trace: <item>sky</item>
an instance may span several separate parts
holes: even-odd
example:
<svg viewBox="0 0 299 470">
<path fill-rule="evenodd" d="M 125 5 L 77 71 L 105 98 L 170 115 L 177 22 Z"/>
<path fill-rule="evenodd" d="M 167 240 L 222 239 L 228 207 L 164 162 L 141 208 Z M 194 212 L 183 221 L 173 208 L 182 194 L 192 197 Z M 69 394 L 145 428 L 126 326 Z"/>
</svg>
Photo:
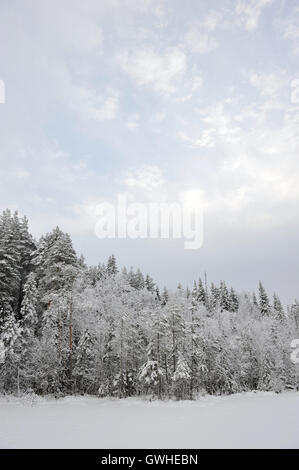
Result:
<svg viewBox="0 0 299 470">
<path fill-rule="evenodd" d="M 261 278 L 269 293 L 278 292 L 284 302 L 291 302 L 298 293 L 299 111 L 299 5 L 297 0 L 114 0 L 0 0 L 0 80 L 5 89 L 5 102 L 0 102 L 0 209 L 10 208 L 29 218 L 31 232 L 36 238 L 58 225 L 70 234 L 78 254 L 83 253 L 88 263 L 95 264 L 106 260 L 111 253 L 115 254 L 120 265 L 139 267 L 153 276 L 160 286 L 189 285 L 206 271 L 209 279 L 218 282 L 223 279 L 239 290 L 255 290 Z M 104 201 L 115 203 L 118 194 L 126 194 L 131 202 L 174 202 L 188 194 L 200 194 L 204 212 L 204 242 L 199 250 L 184 250 L 183 241 L 170 239 L 99 239 L 95 232 L 98 204 Z"/>
</svg>

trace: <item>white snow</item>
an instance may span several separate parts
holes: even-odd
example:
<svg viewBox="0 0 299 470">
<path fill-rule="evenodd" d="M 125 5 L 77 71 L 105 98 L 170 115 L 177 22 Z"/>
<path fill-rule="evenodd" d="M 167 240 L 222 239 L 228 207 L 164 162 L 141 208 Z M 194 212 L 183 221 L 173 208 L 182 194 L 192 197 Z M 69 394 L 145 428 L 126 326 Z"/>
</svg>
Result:
<svg viewBox="0 0 299 470">
<path fill-rule="evenodd" d="M 185 448 L 299 448 L 299 392 L 288 392 L 280 394 L 252 392 L 220 397 L 204 396 L 193 402 L 155 401 L 151 402 L 140 399 L 101 399 L 93 397 L 68 397 L 58 400 L 46 398 L 25 399 L 7 396 L 0 397 L 0 448 Z"/>
</svg>

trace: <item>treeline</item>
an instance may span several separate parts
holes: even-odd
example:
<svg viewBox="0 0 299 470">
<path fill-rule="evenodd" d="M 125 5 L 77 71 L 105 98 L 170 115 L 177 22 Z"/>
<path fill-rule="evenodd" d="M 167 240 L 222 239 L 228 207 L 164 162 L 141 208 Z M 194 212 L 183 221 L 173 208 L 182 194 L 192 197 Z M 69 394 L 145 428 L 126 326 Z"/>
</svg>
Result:
<svg viewBox="0 0 299 470">
<path fill-rule="evenodd" d="M 299 336 L 299 305 L 297 301 L 285 309 L 275 293 L 271 302 L 261 282 L 257 293 L 238 293 L 224 283 L 208 285 L 207 279 L 196 281 L 191 290 L 179 286 L 173 293 L 165 289 L 161 292 L 152 278 L 138 270 L 119 270 L 114 255 L 110 256 L 106 263 L 91 267 L 87 266 L 83 258 L 76 255 L 69 235 L 56 228 L 36 242 L 29 233 L 27 220 L 6 210 L 0 217 L 0 392 L 5 393 L 29 392 L 59 396 L 72 393 L 83 393 L 122 397 L 148 394 L 159 397 L 193 398 L 204 393 L 219 394 L 253 390 L 272 390 L 278 392 L 288 388 L 298 389 L 298 369 L 290 360 L 290 342 Z"/>
</svg>

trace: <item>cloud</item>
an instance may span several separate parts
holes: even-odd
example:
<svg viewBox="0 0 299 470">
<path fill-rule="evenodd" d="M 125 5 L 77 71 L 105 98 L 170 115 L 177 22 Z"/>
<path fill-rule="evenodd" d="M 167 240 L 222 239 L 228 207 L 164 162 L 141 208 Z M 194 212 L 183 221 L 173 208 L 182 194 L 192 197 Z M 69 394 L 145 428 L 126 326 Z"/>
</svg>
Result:
<svg viewBox="0 0 299 470">
<path fill-rule="evenodd" d="M 191 90 L 194 91 L 202 87 L 203 81 L 202 77 L 200 76 L 194 76 L 191 81 Z"/>
<path fill-rule="evenodd" d="M 254 30 L 258 25 L 259 19 L 262 12 L 264 8 L 272 2 L 272 0 L 239 0 L 236 6 L 235 11 L 237 16 L 237 20 L 240 25 L 244 26 L 245 30 L 250 31 Z"/>
<path fill-rule="evenodd" d="M 133 189 L 139 189 L 149 191 L 155 190 L 162 187 L 164 185 L 165 181 L 162 171 L 159 167 L 153 165 L 149 166 L 144 166 L 140 168 L 130 171 L 121 179 L 121 182 L 129 188 Z"/>
<path fill-rule="evenodd" d="M 72 108 L 85 119 L 89 119 L 97 121 L 110 121 L 116 119 L 119 109 L 119 95 L 117 91 L 112 89 L 108 89 L 105 94 L 100 94 L 93 88 L 87 85 L 83 85 L 75 88 L 75 85 L 71 91 L 69 106 Z"/>
<path fill-rule="evenodd" d="M 288 16 L 284 22 L 285 29 L 284 30 L 284 36 L 286 39 L 295 40 L 299 38 L 299 7 L 295 7 L 297 8 L 294 8 L 290 16 Z"/>
<path fill-rule="evenodd" d="M 258 89 L 262 96 L 270 97 L 273 98 L 277 97 L 284 83 L 282 77 L 276 74 L 270 73 L 272 74 L 258 73 L 252 73 L 250 77 L 250 81 L 252 85 Z"/>
<path fill-rule="evenodd" d="M 211 10 L 204 18 L 201 23 L 202 28 L 205 30 L 213 33 L 222 22 L 224 17 L 224 10 L 218 9 L 217 11 L 215 10 Z"/>
<path fill-rule="evenodd" d="M 194 137 L 187 136 L 184 132 L 180 131 L 178 134 L 178 137 L 181 141 L 186 142 L 191 146 L 189 147 L 202 147 L 211 148 L 215 146 L 215 130 L 213 129 L 207 129 L 209 130 L 204 130 L 201 135 Z"/>
<path fill-rule="evenodd" d="M 100 121 L 107 120 L 112 120 L 116 118 L 118 110 L 118 97 L 115 95 L 111 95 L 113 96 L 109 96 L 105 99 L 103 101 L 102 105 L 95 107 L 93 111 L 95 119 Z"/>
<path fill-rule="evenodd" d="M 167 115 L 166 111 L 160 111 L 156 113 L 155 113 L 153 117 L 150 120 L 151 123 L 159 123 L 165 120 Z"/>
<path fill-rule="evenodd" d="M 235 118 L 228 112 L 226 112 L 223 103 L 219 102 L 217 104 L 210 106 L 203 110 L 200 110 L 199 113 L 204 124 L 209 126 L 207 129 L 210 134 L 215 133 L 219 139 L 228 143 L 234 143 L 239 142 L 240 138 L 240 133 L 241 129 L 239 125 L 235 122 Z"/>
<path fill-rule="evenodd" d="M 157 92 L 163 95 L 170 95 L 176 92 L 181 78 L 184 74 L 186 70 L 186 55 L 178 48 L 168 48 L 162 53 L 158 53 L 149 48 L 138 50 L 130 53 L 126 51 L 118 55 L 118 61 L 122 69 L 140 86 L 151 86 Z"/>
<path fill-rule="evenodd" d="M 214 37 L 209 34 L 199 31 L 196 27 L 190 31 L 185 35 L 184 42 L 184 46 L 190 51 L 194 53 L 205 54 L 210 52 L 217 48 L 219 45 L 218 41 Z"/>
<path fill-rule="evenodd" d="M 293 52 L 295 55 L 299 54 L 299 7 L 295 7 L 292 11 L 290 15 L 289 15 L 284 19 L 280 20 L 280 24 L 282 25 L 283 35 L 283 37 L 287 40 L 291 41 L 293 45 Z"/>
<path fill-rule="evenodd" d="M 140 115 L 138 113 L 134 113 L 129 116 L 129 117 L 126 124 L 129 130 L 134 130 L 138 128 L 139 126 L 140 119 Z"/>
</svg>

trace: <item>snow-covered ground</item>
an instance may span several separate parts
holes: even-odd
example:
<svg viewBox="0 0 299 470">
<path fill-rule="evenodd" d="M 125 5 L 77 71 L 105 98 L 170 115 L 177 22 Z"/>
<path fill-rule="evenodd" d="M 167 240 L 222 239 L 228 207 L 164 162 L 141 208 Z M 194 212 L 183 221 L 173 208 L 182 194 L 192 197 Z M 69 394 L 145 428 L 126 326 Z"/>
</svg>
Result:
<svg viewBox="0 0 299 470">
<path fill-rule="evenodd" d="M 281 394 L 263 393 L 250 393 L 219 397 L 205 396 L 196 401 L 168 402 L 155 401 L 149 402 L 137 399 L 110 400 L 91 397 L 67 397 L 59 400 L 38 398 L 33 401 L 14 397 L 0 397 L 0 447 L 5 448 L 224 448 L 299 448 L 299 393 L 290 392 Z"/>
</svg>

